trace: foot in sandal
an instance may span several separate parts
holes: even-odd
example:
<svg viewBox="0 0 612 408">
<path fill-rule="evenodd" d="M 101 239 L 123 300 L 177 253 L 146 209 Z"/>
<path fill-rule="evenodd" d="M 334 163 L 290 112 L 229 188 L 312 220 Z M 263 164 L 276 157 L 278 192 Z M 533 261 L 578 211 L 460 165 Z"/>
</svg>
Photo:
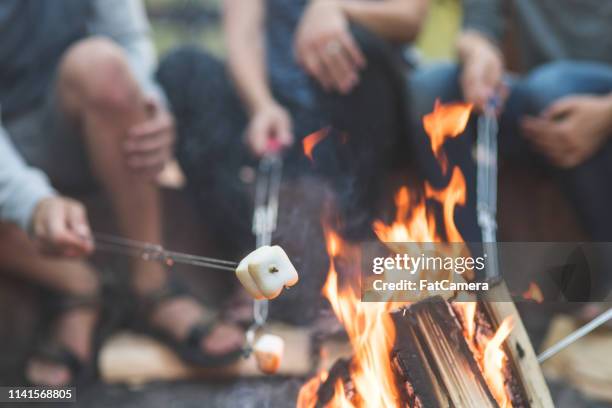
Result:
<svg viewBox="0 0 612 408">
<path fill-rule="evenodd" d="M 245 338 L 243 329 L 236 324 L 226 321 L 202 305 L 194 295 L 190 293 L 174 276 L 166 282 L 162 288 L 139 295 L 140 301 L 139 312 L 135 324 L 136 328 L 162 342 L 174 350 L 185 362 L 205 367 L 217 367 L 231 364 L 237 360 L 242 354 Z"/>
<path fill-rule="evenodd" d="M 26 380 L 33 385 L 50 386 L 63 386 L 87 380 L 95 375 L 95 354 L 97 353 L 94 338 L 95 329 L 98 319 L 98 299 L 94 297 L 81 297 L 67 296 L 53 303 L 58 307 L 59 316 L 54 320 L 47 331 L 48 333 L 36 347 L 34 353 L 27 363 L 25 370 Z"/>
</svg>

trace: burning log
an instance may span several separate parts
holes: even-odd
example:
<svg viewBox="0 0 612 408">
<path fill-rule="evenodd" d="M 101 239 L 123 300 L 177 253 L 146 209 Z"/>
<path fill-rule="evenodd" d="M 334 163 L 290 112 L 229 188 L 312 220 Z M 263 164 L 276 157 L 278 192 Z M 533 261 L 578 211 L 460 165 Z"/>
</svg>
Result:
<svg viewBox="0 0 612 408">
<path fill-rule="evenodd" d="M 513 343 L 506 344 L 511 326 L 505 323 L 498 327 L 495 322 L 498 316 L 495 312 L 490 312 L 497 307 L 484 301 L 452 304 L 437 295 L 390 313 L 395 329 L 395 341 L 389 357 L 397 390 L 397 407 L 552 407 L 552 401 L 539 369 L 524 370 L 535 361 L 535 357 L 523 361 L 527 356 L 516 357 L 509 349 Z M 354 359 L 338 359 L 318 387 L 315 407 L 336 407 L 339 389 L 353 407 L 370 406 L 361 404 L 362 399 L 355 388 L 353 378 L 355 367 Z M 494 357 L 496 352 L 503 357 L 503 364 L 496 373 L 491 373 L 489 364 L 484 359 Z M 464 315 L 466 306 L 471 311 L 474 322 L 472 329 L 466 328 L 466 319 Z M 512 317 L 520 324 L 519 315 L 511 313 Z M 495 381 L 500 381 L 496 390 Z"/>
<path fill-rule="evenodd" d="M 504 284 L 499 283 L 485 295 L 467 302 L 451 304 L 430 292 L 411 305 L 399 298 L 381 299 L 376 302 L 362 302 L 355 285 L 345 278 L 356 275 L 345 272 L 361 268 L 347 261 L 356 259 L 333 231 L 327 231 L 326 240 L 330 263 L 327 280 L 323 292 L 346 331 L 352 347 L 353 357 L 347 362 L 339 362 L 330 373 L 322 372 L 305 384 L 298 398 L 298 408 L 328 407 L 375 408 L 414 407 L 553 407 L 552 401 L 525 330 Z M 467 191 L 464 177 L 458 168 L 452 168 L 450 183 L 439 191 L 426 183 L 422 195 L 411 201 L 408 189 L 401 189 L 396 198 L 397 212 L 395 221 L 390 225 L 378 220 L 373 226 L 376 234 L 392 253 L 407 253 L 405 245 L 411 246 L 420 243 L 464 242 L 454 221 L 455 206 L 465 204 Z M 465 128 L 472 106 L 455 104 L 450 106 L 436 105 L 434 112 L 424 118 L 424 125 L 431 138 L 433 150 L 446 174 L 450 171 L 442 146 L 445 138 L 457 136 Z M 427 205 L 431 200 L 440 204 L 444 223 L 438 226 L 436 212 Z"/>
<path fill-rule="evenodd" d="M 453 406 L 496 407 L 497 405 L 479 369 L 478 365 L 466 340 L 458 320 L 449 304 L 440 297 L 433 297 L 398 311 L 392 314 L 397 329 L 397 338 L 393 353 L 393 357 L 398 373 L 414 392 L 415 398 L 422 406 L 431 407 Z"/>
</svg>

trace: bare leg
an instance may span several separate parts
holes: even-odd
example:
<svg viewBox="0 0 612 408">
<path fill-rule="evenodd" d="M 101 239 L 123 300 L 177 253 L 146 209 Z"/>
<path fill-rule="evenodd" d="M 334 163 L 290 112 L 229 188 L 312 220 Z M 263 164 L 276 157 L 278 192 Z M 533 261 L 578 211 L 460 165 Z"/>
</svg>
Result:
<svg viewBox="0 0 612 408">
<path fill-rule="evenodd" d="M 123 236 L 156 244 L 161 243 L 161 217 L 160 202 L 156 185 L 128 168 L 122 150 L 122 146 L 129 129 L 147 118 L 144 97 L 129 68 L 124 52 L 116 45 L 108 40 L 97 38 L 92 38 L 75 44 L 67 53 L 61 65 L 58 88 L 62 104 L 67 114 L 75 120 L 82 130 L 94 174 L 108 193 Z M 184 338 L 193 324 L 202 318 L 205 312 L 194 299 L 186 297 L 165 302 L 153 314 L 152 319 L 154 323 L 168 330 L 179 338 Z M 160 264 L 136 259 L 133 265 L 133 280 L 136 292 L 145 294 L 158 289 L 164 285 L 167 277 L 165 270 Z M 242 332 L 238 328 L 219 326 L 203 343 L 202 347 L 214 352 L 234 349 L 242 340 Z"/>
<path fill-rule="evenodd" d="M 96 297 L 98 290 L 98 281 L 95 271 L 85 262 L 46 257 L 40 254 L 24 232 L 15 226 L 6 224 L 0 224 L 0 265 L 2 269 L 15 273 L 18 277 L 27 279 L 54 290 L 60 293 L 76 296 L 85 296 Z M 88 361 L 91 355 L 91 336 L 97 317 L 96 311 L 89 309 L 75 309 L 70 310 L 58 317 L 55 323 L 54 340 L 71 350 L 75 355 L 83 361 Z M 33 360 L 28 363 L 27 372 L 28 378 L 34 383 L 49 385 L 61 385 L 69 383 L 72 375 L 66 366 L 37 360 Z"/>
<path fill-rule="evenodd" d="M 143 95 L 129 68 L 126 57 L 121 49 L 109 40 L 93 38 L 78 43 L 69 49 L 60 66 L 58 86 L 60 101 L 68 116 L 74 119 L 82 130 L 93 173 L 107 192 L 116 215 L 121 233 L 126 237 L 157 244 L 161 243 L 160 204 L 157 188 L 153 182 L 132 171 L 127 167 L 122 145 L 129 129 L 147 118 Z M 147 290 L 161 286 L 165 280 L 165 273 L 160 265 L 136 259 L 133 266 L 135 284 L 138 289 Z"/>
</svg>

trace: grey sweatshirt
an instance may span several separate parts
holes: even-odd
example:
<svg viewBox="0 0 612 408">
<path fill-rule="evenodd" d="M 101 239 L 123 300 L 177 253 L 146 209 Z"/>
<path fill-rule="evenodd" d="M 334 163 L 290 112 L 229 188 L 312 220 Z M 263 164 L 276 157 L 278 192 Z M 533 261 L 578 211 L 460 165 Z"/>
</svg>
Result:
<svg viewBox="0 0 612 408">
<path fill-rule="evenodd" d="M 546 62 L 565 59 L 590 60 L 612 64 L 612 1 L 608 0 L 464 0 L 464 28 L 479 31 L 496 42 L 500 42 L 504 33 L 506 17 L 512 16 L 517 35 L 515 42 L 521 54 L 521 67 L 526 70 Z"/>
<path fill-rule="evenodd" d="M 126 52 L 133 72 L 144 92 L 164 100 L 162 92 L 152 79 L 156 63 L 156 57 L 149 35 L 149 25 L 141 0 L 3 0 L 0 4 L 0 57 L 0 114 L 19 115 L 37 107 L 49 91 L 56 67 L 62 55 L 71 44 L 89 35 L 104 35 L 116 41 Z M 44 173 L 27 165 L 13 146 L 5 130 L 0 123 L 0 220 L 15 223 L 28 231 L 33 210 L 41 199 L 56 194 Z"/>
</svg>

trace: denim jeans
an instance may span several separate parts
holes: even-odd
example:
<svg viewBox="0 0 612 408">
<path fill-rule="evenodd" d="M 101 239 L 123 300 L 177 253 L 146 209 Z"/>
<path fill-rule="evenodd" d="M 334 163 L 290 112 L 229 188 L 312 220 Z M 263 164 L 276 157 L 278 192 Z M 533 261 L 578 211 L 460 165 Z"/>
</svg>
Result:
<svg viewBox="0 0 612 408">
<path fill-rule="evenodd" d="M 565 96 L 579 94 L 607 94 L 612 92 L 612 66 L 593 62 L 559 61 L 542 65 L 520 78 L 508 78 L 510 93 L 500 119 L 499 147 L 501 156 L 538 163 L 548 167 L 558 179 L 563 189 L 575 207 L 583 225 L 594 241 L 612 241 L 612 142 L 608 142 L 592 157 L 578 166 L 568 169 L 553 168 L 547 164 L 542 157 L 532 152 L 523 138 L 518 123 L 524 115 L 537 115 L 553 102 Z M 437 98 L 444 102 L 460 101 L 462 97 L 459 81 L 460 68 L 453 64 L 442 64 L 416 70 L 410 77 L 410 95 L 412 106 L 411 120 L 415 135 L 413 142 L 420 169 L 424 178 L 434 185 L 440 187 L 446 184 L 448 176 L 443 174 L 430 149 L 430 145 L 421 124 L 422 116 L 431 111 Z M 458 165 L 466 176 L 468 197 L 466 207 L 456 212 L 456 221 L 466 241 L 479 242 L 481 237 L 476 218 L 476 167 L 472 152 L 476 136 L 476 121 L 472 118 L 464 135 L 448 141 L 445 146 L 451 164 Z"/>
</svg>

